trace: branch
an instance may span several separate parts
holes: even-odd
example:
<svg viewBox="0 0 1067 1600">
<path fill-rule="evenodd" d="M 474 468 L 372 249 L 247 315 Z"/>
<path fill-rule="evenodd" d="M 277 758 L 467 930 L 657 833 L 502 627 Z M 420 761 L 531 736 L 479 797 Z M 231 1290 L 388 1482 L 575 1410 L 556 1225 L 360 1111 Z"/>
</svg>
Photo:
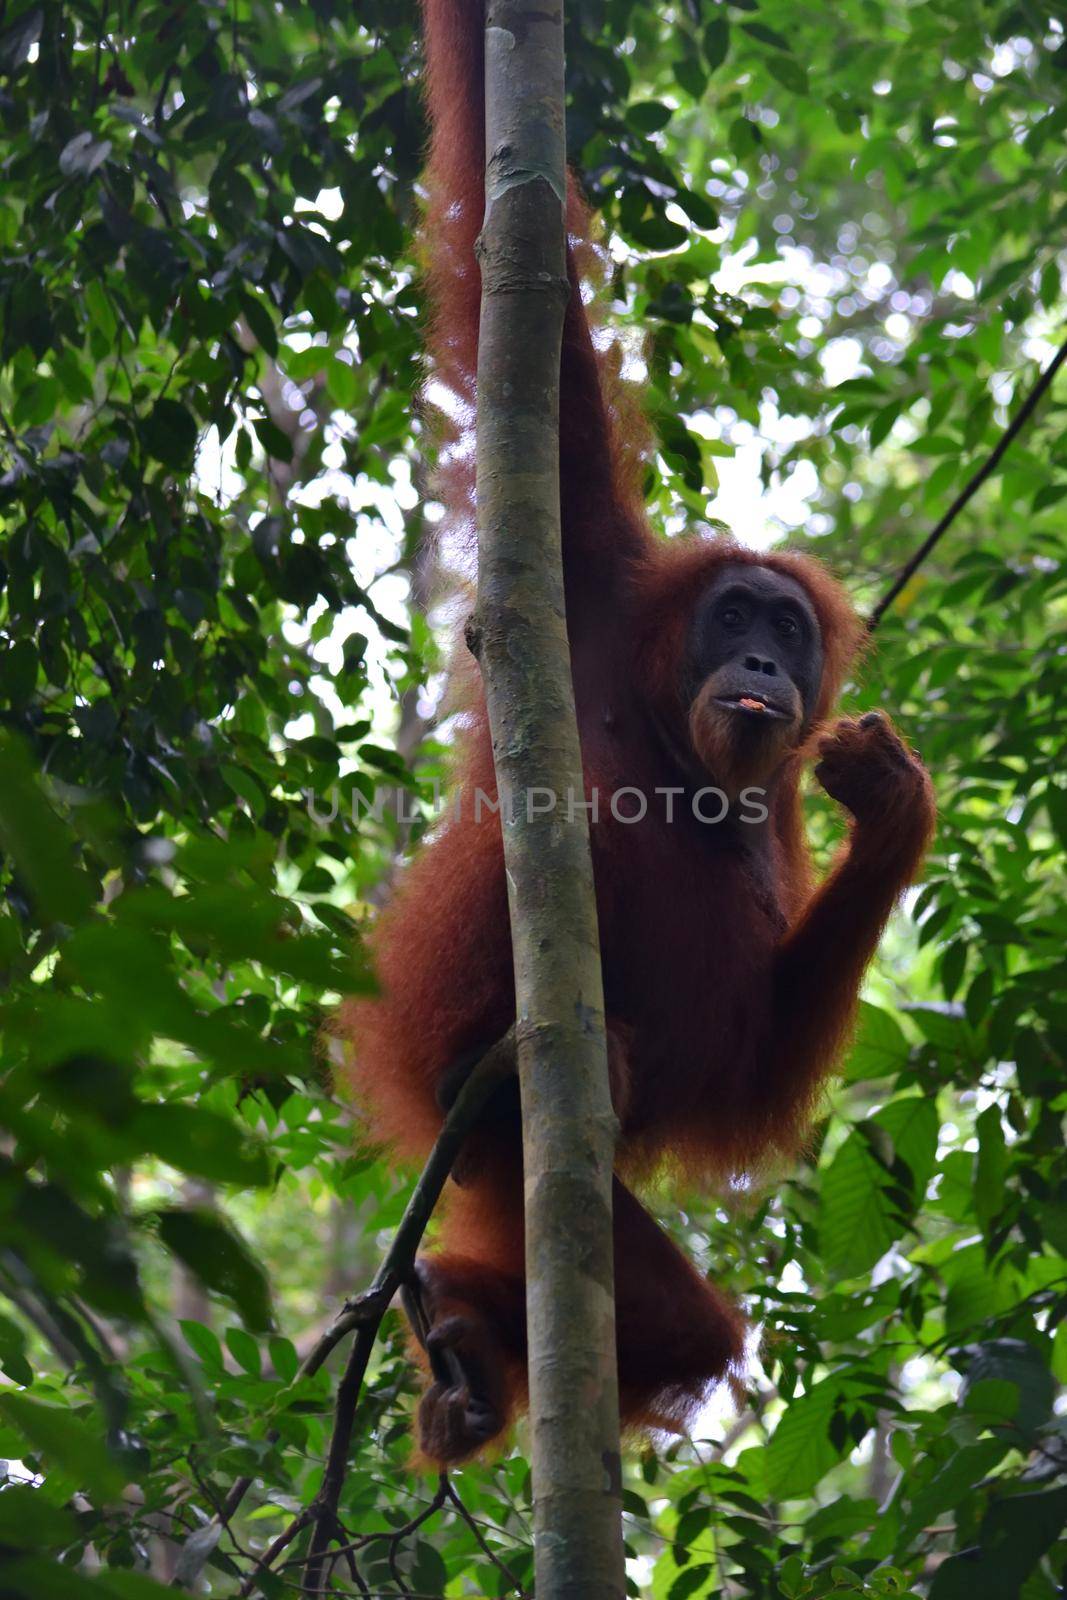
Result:
<svg viewBox="0 0 1067 1600">
<path fill-rule="evenodd" d="M 442 1474 L 442 1487 L 449 1501 L 466 1524 L 483 1553 L 503 1576 L 511 1588 L 515 1589 L 520 1595 L 524 1593 L 523 1587 L 507 1565 L 489 1545 L 476 1520 L 462 1500 L 449 1479 Z"/>
<path fill-rule="evenodd" d="M 875 607 L 867 621 L 868 632 L 874 632 L 887 610 L 977 491 L 996 469 L 1007 450 L 1023 429 L 1067 357 L 1067 341 L 1056 352 L 985 462 L 977 470 L 915 553 L 901 569 L 888 590 Z"/>
<path fill-rule="evenodd" d="M 353 1304 L 349 1313 L 357 1332 L 336 1396 L 333 1427 L 322 1484 L 311 1513 L 315 1523 L 303 1579 L 305 1591 L 314 1594 L 322 1588 L 326 1552 L 341 1530 L 338 1513 L 358 1399 L 380 1323 L 399 1286 L 413 1282 L 412 1270 L 416 1252 L 430 1217 L 467 1134 L 494 1089 L 515 1070 L 514 1030 L 510 1030 L 483 1058 L 461 1088 L 412 1195 L 392 1243 L 370 1289 Z"/>
<path fill-rule="evenodd" d="M 444 1124 L 416 1184 L 390 1246 L 368 1290 L 346 1302 L 329 1328 L 316 1340 L 284 1394 L 318 1371 L 338 1344 L 351 1332 L 357 1335 L 338 1389 L 326 1471 L 318 1496 L 271 1545 L 259 1561 L 259 1571 L 266 1570 L 310 1521 L 316 1523 L 307 1568 L 311 1575 L 312 1552 L 315 1559 L 314 1583 L 305 1575 L 305 1588 L 320 1590 L 323 1558 L 339 1527 L 337 1513 L 355 1412 L 368 1361 L 381 1323 L 399 1287 L 413 1281 L 412 1269 L 417 1251 L 438 1200 L 467 1135 L 494 1091 L 515 1071 L 515 1032 L 514 1027 L 486 1053 L 466 1078 L 446 1116 Z M 213 1521 L 226 1527 L 254 1482 L 251 1475 L 235 1480 Z M 195 1571 L 185 1564 L 182 1577 L 187 1584 L 195 1580 L 211 1552 L 208 1548 Z M 257 1585 L 254 1572 L 240 1589 L 241 1595 L 251 1594 Z M 204 1529 L 196 1530 L 202 1540 Z"/>
<path fill-rule="evenodd" d="M 472 1515 L 457 1497 L 445 1473 L 439 1475 L 438 1487 L 432 1499 L 413 1517 L 398 1528 L 370 1532 L 337 1547 L 331 1553 L 331 1564 L 345 1558 L 349 1566 L 350 1575 L 363 1596 L 371 1593 L 355 1565 L 355 1555 L 374 1543 L 385 1544 L 392 1575 L 402 1590 L 404 1581 L 396 1566 L 395 1553 L 401 1545 L 452 1498 L 458 1502 L 466 1519 Z M 290 1538 L 303 1525 L 297 1520 L 285 1535 L 281 1535 L 264 1558 L 265 1563 L 281 1540 Z M 302 1558 L 296 1557 L 280 1564 L 282 1568 L 298 1563 Z M 242 1594 L 248 1592 L 247 1585 Z"/>
</svg>

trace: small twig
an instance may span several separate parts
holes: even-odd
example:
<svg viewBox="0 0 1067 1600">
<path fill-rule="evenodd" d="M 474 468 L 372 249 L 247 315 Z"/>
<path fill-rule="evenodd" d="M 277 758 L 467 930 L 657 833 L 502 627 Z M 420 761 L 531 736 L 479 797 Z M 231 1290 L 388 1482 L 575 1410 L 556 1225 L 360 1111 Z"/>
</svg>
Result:
<svg viewBox="0 0 1067 1600">
<path fill-rule="evenodd" d="M 470 1530 L 483 1553 L 504 1577 L 508 1583 L 520 1596 L 526 1594 L 522 1585 L 499 1555 L 492 1550 L 474 1518 L 466 1507 L 451 1481 L 445 1479 L 448 1498 Z"/>
<path fill-rule="evenodd" d="M 992 475 L 1008 448 L 1024 427 L 1067 357 L 1067 341 L 1057 351 L 1039 377 L 1030 393 L 986 460 L 972 476 L 931 532 L 900 571 L 867 620 L 867 631 L 874 632 L 887 610 L 982 484 Z"/>
<path fill-rule="evenodd" d="M 515 1069 L 514 1028 L 474 1066 L 458 1093 L 417 1182 L 389 1248 L 368 1290 L 345 1303 L 335 1320 L 309 1350 L 289 1388 L 317 1372 L 337 1345 L 352 1331 L 357 1335 L 338 1389 L 326 1470 L 318 1496 L 259 1559 L 259 1571 L 265 1570 L 311 1519 L 315 1524 L 304 1582 L 305 1589 L 321 1593 L 326 1553 L 339 1525 L 337 1514 L 357 1402 L 378 1329 L 399 1287 L 411 1281 L 415 1256 L 437 1202 L 467 1136 L 493 1092 Z M 255 1480 L 251 1475 L 236 1479 L 215 1516 L 224 1527 L 229 1523 Z M 253 1592 L 256 1573 L 251 1575 L 241 1594 Z"/>
<path fill-rule="evenodd" d="M 507 1491 L 504 1480 L 498 1479 L 493 1493 L 513 1515 L 522 1528 L 523 1534 L 528 1542 L 532 1540 L 532 1534 L 527 1519 L 516 1505 L 514 1499 Z M 487 1516 L 477 1517 L 467 1508 L 466 1517 L 493 1533 L 503 1534 L 503 1530 L 498 1522 L 491 1521 Z M 368 1472 L 365 1477 L 371 1482 L 384 1489 L 394 1489 L 395 1485 L 392 1480 Z M 421 1498 L 413 1488 L 407 1498 L 414 1503 L 421 1499 L 425 1507 L 433 1503 L 424 1494 Z M 367 1535 L 368 1540 L 376 1535 Z"/>
<path fill-rule="evenodd" d="M 166 68 L 162 78 L 158 95 L 154 106 L 153 123 L 156 133 L 162 132 L 166 99 L 172 81 L 178 69 L 176 63 L 172 61 Z"/>
<path fill-rule="evenodd" d="M 442 1472 L 437 1491 L 419 1513 L 398 1528 L 373 1531 L 356 1537 L 346 1544 L 335 1547 L 331 1554 L 336 1558 L 359 1552 L 375 1543 L 389 1542 L 394 1544 L 405 1540 L 431 1517 L 436 1512 L 442 1508 L 448 1497 L 445 1476 Z M 279 1570 L 299 1563 L 303 1558 L 296 1555 L 279 1564 Z"/>
<path fill-rule="evenodd" d="M 384 1308 L 384 1304 L 378 1316 L 359 1329 L 348 1358 L 336 1395 L 333 1422 L 325 1470 L 320 1491 L 310 1510 L 314 1525 L 304 1572 L 303 1587 L 312 1593 L 323 1585 L 323 1574 L 329 1547 L 337 1538 L 340 1527 L 337 1510 L 344 1481 L 359 1395 Z"/>
<path fill-rule="evenodd" d="M 299 1514 L 271 1543 L 263 1553 L 256 1557 L 256 1570 L 245 1579 L 238 1592 L 241 1597 L 248 1596 L 254 1591 L 259 1573 L 270 1568 L 277 1559 L 310 1521 L 312 1516 L 309 1508 Z"/>
<path fill-rule="evenodd" d="M 352 1305 L 352 1315 L 360 1317 L 357 1334 L 337 1392 L 332 1432 L 323 1482 L 312 1510 L 316 1522 L 304 1574 L 304 1589 L 313 1593 L 321 1586 L 325 1557 L 338 1525 L 337 1510 L 343 1486 L 358 1399 L 380 1323 L 399 1286 L 410 1280 L 416 1252 L 437 1201 L 468 1132 L 496 1087 L 516 1070 L 513 1028 L 481 1059 L 462 1086 L 417 1183 L 391 1245 L 370 1289 Z"/>
<path fill-rule="evenodd" d="M 390 1542 L 387 1552 L 387 1557 L 391 1577 L 401 1593 L 406 1594 L 403 1576 L 399 1568 L 397 1560 L 397 1546 L 396 1542 Z"/>
<path fill-rule="evenodd" d="M 359 1571 L 354 1554 L 350 1549 L 346 1549 L 343 1554 L 348 1568 L 349 1575 L 363 1596 L 367 1597 L 371 1596 L 371 1591 Z"/>
<path fill-rule="evenodd" d="M 193 1531 L 194 1535 L 203 1536 L 205 1529 L 212 1528 L 217 1522 L 228 1536 L 235 1551 L 244 1559 L 254 1564 L 258 1556 L 241 1542 L 228 1519 L 224 1515 L 210 1483 L 198 1469 L 192 1454 L 186 1456 L 188 1467 L 202 1497 L 212 1509 L 212 1517 L 206 1522 L 197 1526 Z M 174 1587 L 184 1587 L 189 1580 L 192 1547 L 188 1540 L 182 1548 L 182 1555 L 174 1575 Z M 217 1539 L 206 1541 L 208 1549 L 204 1557 L 205 1562 L 217 1543 Z"/>
</svg>

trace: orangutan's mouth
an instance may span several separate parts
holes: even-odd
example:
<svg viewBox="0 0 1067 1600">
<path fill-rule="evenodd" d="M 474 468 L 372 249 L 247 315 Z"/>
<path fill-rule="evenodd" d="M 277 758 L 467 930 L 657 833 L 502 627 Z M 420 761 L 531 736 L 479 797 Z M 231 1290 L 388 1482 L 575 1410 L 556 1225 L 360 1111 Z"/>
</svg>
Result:
<svg viewBox="0 0 1067 1600">
<path fill-rule="evenodd" d="M 716 697 L 716 703 L 727 709 L 749 717 L 791 721 L 791 715 L 759 694 L 746 694 L 728 697 Z"/>
</svg>

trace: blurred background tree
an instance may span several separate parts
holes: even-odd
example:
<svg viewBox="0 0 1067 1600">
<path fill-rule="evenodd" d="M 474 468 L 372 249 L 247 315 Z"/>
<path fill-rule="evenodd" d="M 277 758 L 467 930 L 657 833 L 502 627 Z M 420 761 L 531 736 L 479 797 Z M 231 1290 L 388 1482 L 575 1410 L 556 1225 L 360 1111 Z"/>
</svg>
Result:
<svg viewBox="0 0 1067 1600">
<path fill-rule="evenodd" d="M 421 299 L 413 245 L 422 132 L 416 23 L 409 7 L 207 0 L 60 5 L 13 2 L 0 9 L 0 558 L 3 562 L 0 1189 L 0 1594 L 150 1598 L 163 1583 L 224 1596 L 298 1592 L 302 1533 L 265 1573 L 257 1559 L 316 1493 L 331 1422 L 331 1369 L 291 1382 L 342 1297 L 365 1286 L 403 1206 L 409 1180 L 366 1151 L 332 1083 L 320 1025 L 332 999 L 365 983 L 358 932 L 431 815 L 451 740 L 440 670 L 471 582 L 463 553 L 432 543 L 432 418 L 419 404 Z M 1064 683 L 1067 654 L 1067 386 L 1062 384 L 884 621 L 847 708 L 888 707 L 934 771 L 943 810 L 937 847 L 871 975 L 858 1040 L 806 1165 L 770 1192 L 664 1200 L 663 1214 L 715 1275 L 743 1295 L 761 1331 L 745 1409 L 714 1403 L 691 1439 L 631 1456 L 625 1501 L 631 1592 L 663 1599 L 907 1594 L 1051 1600 L 1063 1590 L 1067 1512 L 1067 1252 Z M 989 448 L 1064 335 L 1066 37 L 1062 23 L 1024 1 L 858 0 L 801 9 L 783 0 L 570 0 L 570 155 L 602 217 L 614 271 L 604 325 L 646 396 L 659 447 L 648 493 L 664 535 L 700 520 L 818 550 L 868 609 Z M 340 1513 L 353 1550 L 330 1573 L 338 1595 L 518 1595 L 531 1580 L 523 1438 L 504 1459 L 455 1474 L 461 1506 L 409 1469 L 410 1377 L 394 1315 L 364 1393 Z M 837 825 L 813 794 L 811 825 L 829 853 Z M 224 1524 L 214 1514 L 241 1477 L 253 1485 Z"/>
</svg>

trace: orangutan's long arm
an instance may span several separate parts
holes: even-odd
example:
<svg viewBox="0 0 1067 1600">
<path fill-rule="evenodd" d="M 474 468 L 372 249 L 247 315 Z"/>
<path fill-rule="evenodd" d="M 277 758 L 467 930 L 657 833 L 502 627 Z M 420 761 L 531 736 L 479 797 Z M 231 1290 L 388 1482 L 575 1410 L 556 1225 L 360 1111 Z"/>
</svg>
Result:
<svg viewBox="0 0 1067 1600">
<path fill-rule="evenodd" d="M 778 950 L 774 978 L 774 1053 L 776 1069 L 795 1081 L 800 1092 L 833 1066 L 852 1023 L 860 985 L 896 901 L 914 878 L 935 826 L 935 803 L 929 775 L 882 715 L 873 712 L 856 721 L 844 720 L 821 742 L 816 774 L 828 794 L 844 806 L 853 818 L 850 839 L 826 881 L 814 895 Z"/>
</svg>

